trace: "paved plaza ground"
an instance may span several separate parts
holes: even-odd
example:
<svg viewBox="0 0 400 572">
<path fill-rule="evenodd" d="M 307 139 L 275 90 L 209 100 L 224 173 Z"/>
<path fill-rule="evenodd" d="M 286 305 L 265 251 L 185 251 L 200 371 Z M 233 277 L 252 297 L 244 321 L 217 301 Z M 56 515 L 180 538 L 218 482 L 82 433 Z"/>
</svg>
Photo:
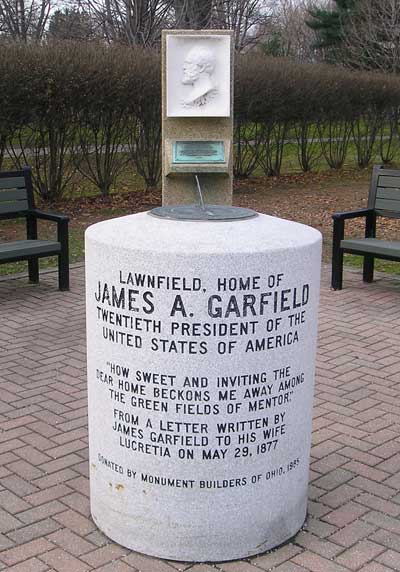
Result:
<svg viewBox="0 0 400 572">
<path fill-rule="evenodd" d="M 43 273 L 40 286 L 29 285 L 26 278 L 0 280 L 1 317 L 0 345 L 0 570 L 11 572 L 81 572 L 95 570 L 99 572 L 173 572 L 177 570 L 196 572 L 259 572 L 273 570 L 277 572 L 342 572 L 346 571 L 387 572 L 400 569 L 400 279 L 380 274 L 374 284 L 363 285 L 359 272 L 346 270 L 343 291 L 331 292 L 328 285 L 329 271 L 324 269 L 321 301 L 309 510 L 307 524 L 291 543 L 272 552 L 245 560 L 219 564 L 185 564 L 149 558 L 114 544 L 98 531 L 90 518 L 89 503 L 85 353 L 84 266 L 73 267 L 71 292 L 57 291 L 57 273 Z"/>
</svg>

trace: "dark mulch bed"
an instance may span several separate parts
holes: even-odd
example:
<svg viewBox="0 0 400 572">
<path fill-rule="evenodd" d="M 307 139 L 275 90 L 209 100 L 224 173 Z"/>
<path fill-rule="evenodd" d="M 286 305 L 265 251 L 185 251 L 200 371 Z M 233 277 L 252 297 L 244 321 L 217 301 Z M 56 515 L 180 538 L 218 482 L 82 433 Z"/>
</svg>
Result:
<svg viewBox="0 0 400 572">
<path fill-rule="evenodd" d="M 305 174 L 294 176 L 281 177 L 277 179 L 257 179 L 236 183 L 235 204 L 252 208 L 264 213 L 304 223 L 320 230 L 324 237 L 324 260 L 328 261 L 331 255 L 332 231 L 332 214 L 336 212 L 353 210 L 367 206 L 369 187 L 369 171 L 344 171 L 342 172 L 326 172 L 318 174 Z M 396 239 L 400 239 L 400 228 L 398 220 L 382 220 L 378 227 L 378 236 Z M 364 226 L 364 219 L 358 219 L 346 222 L 346 228 L 349 235 L 363 236 Z"/>
</svg>

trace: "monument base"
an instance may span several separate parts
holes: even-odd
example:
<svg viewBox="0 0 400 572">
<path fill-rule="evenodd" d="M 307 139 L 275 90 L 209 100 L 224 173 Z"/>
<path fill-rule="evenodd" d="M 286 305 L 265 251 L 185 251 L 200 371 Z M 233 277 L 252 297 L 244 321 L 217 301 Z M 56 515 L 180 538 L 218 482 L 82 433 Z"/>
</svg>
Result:
<svg viewBox="0 0 400 572">
<path fill-rule="evenodd" d="M 188 561 L 221 561 L 243 558 L 275 548 L 297 534 L 306 516 L 321 248 L 320 232 L 300 224 L 263 215 L 236 221 L 192 221 L 168 220 L 143 213 L 99 223 L 89 228 L 86 234 L 86 264 L 91 512 L 96 523 L 107 536 L 130 549 L 161 558 Z"/>
<path fill-rule="evenodd" d="M 188 562 L 220 562 L 248 558 L 285 544 L 297 534 L 304 524 L 306 517 L 307 498 L 305 498 L 302 507 L 296 507 L 286 513 L 281 515 L 276 527 L 270 522 L 267 512 L 262 520 L 246 531 L 241 528 L 240 515 L 237 508 L 232 507 L 232 514 L 221 514 L 221 522 L 218 531 L 207 539 L 207 544 L 202 544 L 200 536 L 197 540 L 198 546 L 194 557 L 192 532 L 186 537 L 187 531 L 184 525 L 180 528 L 179 523 L 173 526 L 174 538 L 173 546 L 158 535 L 156 527 L 148 536 L 145 542 L 141 543 L 136 540 L 136 536 L 140 536 L 140 522 L 133 525 L 132 520 L 128 515 L 123 519 L 122 515 L 111 510 L 107 504 L 95 503 L 96 507 L 92 506 L 92 518 L 100 530 L 113 541 L 125 547 L 148 556 L 169 560 Z M 224 532 L 223 517 L 231 519 L 235 515 L 239 522 L 237 533 L 242 545 L 246 545 L 245 551 L 237 546 L 237 542 Z M 264 530 L 266 541 L 256 544 L 259 540 L 260 530 Z M 258 524 L 257 535 L 254 533 Z"/>
</svg>

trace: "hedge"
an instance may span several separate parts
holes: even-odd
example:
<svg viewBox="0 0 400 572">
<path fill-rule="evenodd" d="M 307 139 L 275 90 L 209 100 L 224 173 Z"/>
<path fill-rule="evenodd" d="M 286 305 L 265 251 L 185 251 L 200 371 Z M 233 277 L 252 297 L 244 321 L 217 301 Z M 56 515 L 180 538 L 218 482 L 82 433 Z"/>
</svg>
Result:
<svg viewBox="0 0 400 572">
<path fill-rule="evenodd" d="M 46 200 L 56 200 L 63 195 L 72 177 L 78 172 L 96 185 L 102 195 L 107 195 L 121 171 L 129 165 L 143 177 L 148 187 L 157 185 L 160 177 L 161 115 L 160 56 L 152 51 L 129 47 L 64 42 L 42 45 L 2 44 L 0 52 L 0 166 L 6 150 L 16 168 L 28 163 L 33 166 L 36 191 Z M 368 165 L 374 148 L 378 147 L 383 161 L 391 161 L 398 149 L 399 137 L 400 79 L 395 76 L 353 72 L 328 66 L 293 63 L 284 59 L 266 57 L 260 54 L 249 53 L 237 58 L 235 68 L 234 137 L 235 150 L 234 169 L 236 177 L 247 177 L 260 167 L 266 175 L 279 175 L 284 150 L 289 141 L 295 145 L 300 166 L 304 171 L 311 170 L 322 153 L 330 168 L 340 168 L 344 163 L 349 143 L 354 142 L 359 167 Z"/>
</svg>

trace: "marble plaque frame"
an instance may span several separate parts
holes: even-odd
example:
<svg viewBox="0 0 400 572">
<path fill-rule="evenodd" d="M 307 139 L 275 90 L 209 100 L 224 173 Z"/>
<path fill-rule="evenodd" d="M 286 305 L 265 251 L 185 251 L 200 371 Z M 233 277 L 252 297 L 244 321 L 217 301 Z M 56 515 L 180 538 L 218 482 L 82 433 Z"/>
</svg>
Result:
<svg viewBox="0 0 400 572">
<path fill-rule="evenodd" d="M 184 34 L 167 34 L 166 39 L 166 73 L 167 117 L 230 117 L 231 109 L 231 44 L 231 39 L 229 35 L 212 34 L 208 35 Z"/>
</svg>

